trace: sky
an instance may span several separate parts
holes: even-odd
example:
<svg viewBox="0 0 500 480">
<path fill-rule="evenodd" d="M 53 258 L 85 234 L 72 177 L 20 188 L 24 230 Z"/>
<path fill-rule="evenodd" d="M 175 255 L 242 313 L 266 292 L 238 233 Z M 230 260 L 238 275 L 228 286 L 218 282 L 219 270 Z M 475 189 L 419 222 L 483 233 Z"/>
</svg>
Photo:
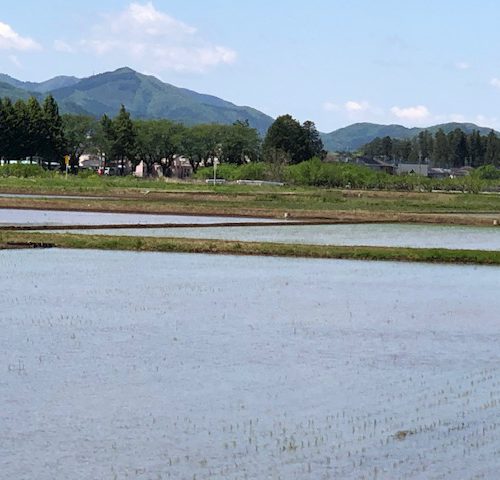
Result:
<svg viewBox="0 0 500 480">
<path fill-rule="evenodd" d="M 496 0 L 421 0 L 414 2 L 395 0 L 255 0 L 247 2 L 232 0 L 23 0 L 15 2 L 5 0 L 0 13 L 0 71 L 21 80 L 42 81 L 58 75 L 88 76 L 126 66 L 180 87 L 214 95 L 237 104 L 252 106 L 274 117 L 288 112 L 300 121 L 313 120 L 321 131 L 327 132 L 357 122 L 426 126 L 453 121 L 466 121 L 500 130 L 500 27 L 500 2 Z"/>
</svg>

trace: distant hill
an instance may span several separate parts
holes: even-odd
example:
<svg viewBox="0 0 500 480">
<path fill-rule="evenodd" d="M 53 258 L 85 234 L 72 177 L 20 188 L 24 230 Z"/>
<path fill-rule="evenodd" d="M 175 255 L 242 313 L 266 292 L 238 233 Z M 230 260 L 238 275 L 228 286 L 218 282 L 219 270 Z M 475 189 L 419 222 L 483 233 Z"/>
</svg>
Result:
<svg viewBox="0 0 500 480">
<path fill-rule="evenodd" d="M 0 76 L 0 80 L 17 88 L 1 96 L 10 96 L 14 99 L 26 97 L 21 91 L 51 93 L 58 102 L 62 113 L 88 114 L 99 117 L 105 114 L 115 117 L 122 103 L 134 118 L 149 119 L 164 118 L 190 125 L 205 123 L 231 124 L 238 120 L 248 120 L 251 125 L 264 135 L 273 121 L 271 117 L 251 107 L 238 106 L 214 96 L 206 95 L 165 83 L 154 77 L 141 74 L 129 68 L 122 68 L 115 71 L 104 73 L 81 79 L 73 77 L 58 77 L 39 84 L 19 81 L 5 75 Z"/>
<path fill-rule="evenodd" d="M 147 76 L 126 67 L 112 72 L 108 72 L 81 79 L 73 76 L 59 76 L 40 83 L 21 81 L 4 74 L 0 74 L 0 97 L 9 97 L 14 101 L 20 98 L 26 99 L 33 95 L 40 99 L 50 92 L 55 97 L 62 113 L 83 114 L 99 117 L 105 114 L 112 117 L 116 115 L 122 103 L 135 119 L 168 119 L 190 125 L 205 123 L 231 124 L 238 120 L 246 120 L 263 135 L 272 123 L 273 118 L 253 108 L 246 106 L 239 106 L 214 96 L 199 93 L 163 82 L 152 76 Z M 399 125 L 382 125 L 370 123 L 357 123 L 329 133 L 320 134 L 326 149 L 330 151 L 354 151 L 377 137 L 388 136 L 401 139 L 412 138 L 425 128 L 409 128 Z M 426 128 L 434 134 L 440 127 L 447 133 L 458 127 L 468 133 L 475 129 L 486 135 L 491 130 L 468 123 L 447 123 Z"/>
<path fill-rule="evenodd" d="M 24 82 L 16 79 L 5 74 L 0 74 L 0 82 L 8 84 L 17 88 L 31 92 L 44 93 L 50 92 L 56 89 L 74 85 L 80 81 L 78 78 L 70 76 L 58 76 L 43 82 L 38 83 L 34 82 Z"/>
<path fill-rule="evenodd" d="M 38 99 L 41 96 L 35 92 L 30 92 L 21 88 L 18 88 L 8 83 L 2 82 L 0 79 L 0 98 L 9 97 L 13 102 L 19 99 L 27 100 L 31 96 L 36 96 Z"/>
<path fill-rule="evenodd" d="M 399 125 L 382 125 L 370 123 L 358 123 L 336 130 L 330 133 L 321 135 L 326 149 L 330 151 L 352 151 L 361 147 L 375 138 L 389 136 L 393 138 L 404 139 L 416 137 L 421 132 L 426 130 L 433 134 L 441 128 L 446 134 L 458 128 L 462 130 L 466 133 L 470 133 L 474 130 L 478 130 L 483 135 L 487 135 L 491 130 L 491 128 L 480 127 L 471 123 L 448 123 L 422 128 L 415 127 L 409 128 Z"/>
</svg>

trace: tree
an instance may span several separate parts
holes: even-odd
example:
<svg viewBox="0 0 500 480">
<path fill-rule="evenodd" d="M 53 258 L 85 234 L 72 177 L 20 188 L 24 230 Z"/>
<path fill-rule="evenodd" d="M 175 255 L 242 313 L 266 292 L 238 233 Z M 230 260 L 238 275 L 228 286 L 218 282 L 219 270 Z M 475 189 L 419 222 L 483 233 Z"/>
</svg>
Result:
<svg viewBox="0 0 500 480">
<path fill-rule="evenodd" d="M 78 166 L 79 157 L 85 152 L 95 148 L 95 139 L 97 128 L 97 121 L 91 117 L 83 115 L 66 115 L 68 114 L 62 116 L 62 120 L 65 140 L 66 141 L 65 150 L 70 157 L 70 163 L 71 169 L 74 173 Z"/>
<path fill-rule="evenodd" d="M 317 157 L 323 160 L 326 156 L 326 151 L 324 150 L 324 146 L 319 133 L 313 121 L 307 121 L 302 124 L 303 136 L 303 160 L 308 160 L 314 157 Z"/>
<path fill-rule="evenodd" d="M 27 136 L 25 144 L 26 152 L 32 162 L 32 156 L 38 156 L 42 151 L 44 147 L 46 132 L 46 125 L 44 121 L 42 109 L 38 101 L 35 97 L 30 97 L 26 104 L 27 125 L 26 134 Z"/>
<path fill-rule="evenodd" d="M 499 140 L 495 132 L 492 130 L 488 135 L 486 141 L 486 146 L 484 162 L 486 164 L 496 165 L 496 166 L 500 164 L 500 149 Z"/>
<path fill-rule="evenodd" d="M 8 162 L 12 159 L 14 159 L 16 154 L 16 141 L 18 133 L 16 130 L 16 112 L 10 98 L 6 98 L 0 101 L 0 158 L 2 158 Z"/>
<path fill-rule="evenodd" d="M 100 154 L 104 156 L 105 159 L 116 160 L 115 145 L 116 147 L 116 134 L 113 123 L 112 119 L 105 114 L 101 118 L 97 126 L 96 133 L 96 142 L 95 142 Z"/>
<path fill-rule="evenodd" d="M 56 160 L 60 162 L 61 169 L 64 169 L 65 140 L 62 119 L 60 115 L 58 106 L 52 95 L 48 95 L 45 99 L 42 106 L 44 127 L 44 138 L 42 150 L 42 155 L 46 158 L 50 169 L 50 162 Z"/>
<path fill-rule="evenodd" d="M 469 150 L 470 154 L 471 166 L 477 167 L 483 164 L 484 160 L 484 143 L 478 130 L 474 130 L 469 137 Z"/>
<path fill-rule="evenodd" d="M 435 137 L 433 155 L 433 160 L 435 165 L 441 167 L 447 167 L 449 163 L 449 151 L 448 140 L 443 130 L 440 129 L 436 132 Z"/>
<path fill-rule="evenodd" d="M 260 147 L 261 141 L 257 130 L 249 126 L 248 122 L 237 121 L 232 126 L 225 126 L 222 130 L 220 156 L 219 161 L 240 165 L 252 161 L 257 161 L 260 155 Z"/>
<path fill-rule="evenodd" d="M 114 148 L 113 149 L 116 157 L 120 163 L 120 175 L 124 175 L 124 168 L 125 158 L 133 162 L 136 151 L 136 133 L 134 125 L 130 117 L 130 114 L 122 103 L 117 117 L 113 121 L 113 128 L 115 136 Z"/>
<path fill-rule="evenodd" d="M 418 138 L 419 159 L 423 162 L 428 163 L 431 157 L 433 148 L 433 138 L 431 134 L 426 130 L 419 133 Z"/>
<path fill-rule="evenodd" d="M 165 174 L 169 175 L 175 154 L 179 153 L 180 149 L 182 134 L 185 128 L 180 124 L 175 123 L 168 120 L 153 120 L 147 121 L 143 120 L 135 121 L 135 126 L 137 134 L 137 146 L 136 151 L 137 161 L 143 161 L 146 165 L 148 174 L 152 172 L 152 166 L 156 163 L 161 165 Z"/>
<path fill-rule="evenodd" d="M 272 163 L 276 157 L 277 152 L 280 151 L 280 158 L 287 157 L 287 163 L 292 164 L 296 164 L 316 156 L 322 158 L 327 154 L 323 149 L 323 144 L 319 134 L 313 122 L 307 121 L 302 125 L 290 115 L 282 115 L 276 119 L 274 123 L 269 128 L 263 143 L 263 153 L 266 160 Z"/>
<path fill-rule="evenodd" d="M 294 164 L 299 163 L 304 160 L 304 132 L 302 127 L 299 122 L 290 115 L 282 115 L 277 118 L 268 130 L 263 145 L 264 154 L 266 159 L 272 163 L 277 151 L 283 152 L 287 159 L 287 163 Z"/>
<path fill-rule="evenodd" d="M 462 167 L 466 164 L 466 160 L 468 156 L 468 152 L 467 139 L 465 134 L 461 129 L 457 128 L 448 135 L 449 152 L 449 156 L 451 163 L 452 167 L 458 168 Z"/>
<path fill-rule="evenodd" d="M 383 156 L 387 159 L 391 158 L 393 154 L 393 143 L 392 139 L 388 136 L 387 136 L 382 139 L 381 144 L 381 152 Z"/>
</svg>

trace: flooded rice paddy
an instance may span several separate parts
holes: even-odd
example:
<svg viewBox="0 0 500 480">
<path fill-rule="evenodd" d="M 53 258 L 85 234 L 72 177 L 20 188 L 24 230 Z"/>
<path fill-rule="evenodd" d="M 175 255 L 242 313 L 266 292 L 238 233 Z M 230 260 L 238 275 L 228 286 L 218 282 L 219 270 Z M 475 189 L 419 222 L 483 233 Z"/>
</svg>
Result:
<svg viewBox="0 0 500 480">
<path fill-rule="evenodd" d="M 205 224 L 227 222 L 268 222 L 273 220 L 256 218 L 230 217 L 201 216 L 171 215 L 139 214 L 110 213 L 96 212 L 63 211 L 41 210 L 11 209 L 0 209 L 0 225 L 50 225 L 54 226 L 61 225 L 106 225 L 129 224 L 133 225 L 138 224 L 189 224 L 194 223 Z"/>
<path fill-rule="evenodd" d="M 331 245 L 393 246 L 402 247 L 463 249 L 500 250 L 500 229 L 496 227 L 475 227 L 401 224 L 348 224 L 326 225 L 290 225 L 284 226 L 206 227 L 202 229 L 191 228 L 161 229 L 154 228 L 145 230 L 137 229 L 86 231 L 79 231 L 79 233 L 110 235 L 199 238 L 245 241 Z"/>
<path fill-rule="evenodd" d="M 500 470 L 500 323 L 499 268 L 490 267 L 170 254 L 54 250 L 46 251 L 0 251 L 0 466 L 2 478 L 31 479 L 283 479 L 496 479 Z"/>
</svg>

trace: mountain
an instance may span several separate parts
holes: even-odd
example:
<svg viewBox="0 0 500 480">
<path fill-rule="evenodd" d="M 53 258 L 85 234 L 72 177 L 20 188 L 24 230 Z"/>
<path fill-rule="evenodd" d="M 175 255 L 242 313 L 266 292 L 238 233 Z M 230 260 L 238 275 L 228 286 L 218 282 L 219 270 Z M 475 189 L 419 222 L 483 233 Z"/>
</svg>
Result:
<svg viewBox="0 0 500 480">
<path fill-rule="evenodd" d="M 491 128 L 480 127 L 471 123 L 448 123 L 436 125 L 424 128 L 409 128 L 399 125 L 384 125 L 369 123 L 358 123 L 321 135 L 326 150 L 331 151 L 351 151 L 356 150 L 377 137 L 383 137 L 388 136 L 399 139 L 406 139 L 415 137 L 421 132 L 426 130 L 433 134 L 441 128 L 446 134 L 458 128 L 462 130 L 466 133 L 470 133 L 474 130 L 478 130 L 483 135 L 487 135 L 491 130 Z"/>
<path fill-rule="evenodd" d="M 43 82 L 24 82 L 16 79 L 5 74 L 0 74 L 0 82 L 8 84 L 19 89 L 25 90 L 29 92 L 44 93 L 50 92 L 56 89 L 74 85 L 80 81 L 78 78 L 70 76 L 58 76 Z"/>
<path fill-rule="evenodd" d="M 25 100 L 31 96 L 30 92 L 24 90 L 16 87 L 8 83 L 2 82 L 0 80 L 0 98 L 9 97 L 14 101 L 18 99 L 23 99 Z"/>
<path fill-rule="evenodd" d="M 58 77 L 39 84 L 18 81 L 7 76 L 0 76 L 0 80 L 17 88 L 32 92 L 38 92 L 44 89 L 44 93 L 51 93 L 57 101 L 63 113 L 86 114 L 99 117 L 105 114 L 115 117 L 122 103 L 135 119 L 155 119 L 164 118 L 190 125 L 205 123 L 231 124 L 238 120 L 247 121 L 263 135 L 274 120 L 272 118 L 253 108 L 244 106 L 238 106 L 214 96 L 206 95 L 165 83 L 154 77 L 141 74 L 129 68 L 121 68 L 115 71 L 103 73 L 82 79 L 71 77 Z"/>
</svg>

